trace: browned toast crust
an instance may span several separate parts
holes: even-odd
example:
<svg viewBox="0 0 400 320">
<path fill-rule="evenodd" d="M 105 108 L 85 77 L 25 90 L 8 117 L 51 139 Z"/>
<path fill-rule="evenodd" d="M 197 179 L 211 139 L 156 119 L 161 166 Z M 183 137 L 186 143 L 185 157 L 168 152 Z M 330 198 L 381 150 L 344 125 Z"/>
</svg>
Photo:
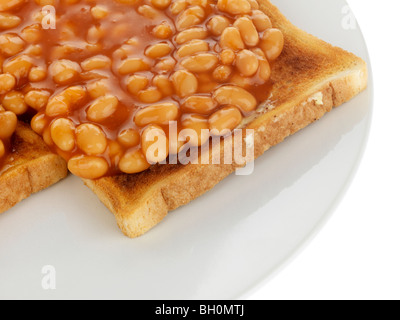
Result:
<svg viewBox="0 0 400 320">
<path fill-rule="evenodd" d="M 272 146 L 278 144 L 287 137 L 322 117 L 325 113 L 349 100 L 367 87 L 367 67 L 364 61 L 352 54 L 324 42 L 295 27 L 267 0 L 259 0 L 262 10 L 268 14 L 275 26 L 283 31 L 285 38 L 285 46 L 282 54 L 272 66 L 272 97 L 245 128 L 255 129 L 255 157 L 260 156 Z M 85 180 L 86 185 L 94 191 L 102 202 L 113 212 L 120 228 L 128 237 L 136 237 L 142 235 L 162 220 L 168 212 L 193 200 L 212 188 L 236 169 L 237 165 L 190 165 L 185 166 L 181 165 L 166 165 L 154 166 L 148 171 L 133 175 L 123 175 L 104 178 L 95 181 Z"/>
<path fill-rule="evenodd" d="M 20 123 L 13 138 L 12 144 L 13 150 L 7 158 L 4 164 L 0 170 L 0 213 L 4 212 L 32 194 L 40 191 L 52 185 L 62 179 L 66 177 L 68 171 L 65 161 L 60 157 L 51 152 L 40 137 L 30 129 L 28 125 Z"/>
</svg>

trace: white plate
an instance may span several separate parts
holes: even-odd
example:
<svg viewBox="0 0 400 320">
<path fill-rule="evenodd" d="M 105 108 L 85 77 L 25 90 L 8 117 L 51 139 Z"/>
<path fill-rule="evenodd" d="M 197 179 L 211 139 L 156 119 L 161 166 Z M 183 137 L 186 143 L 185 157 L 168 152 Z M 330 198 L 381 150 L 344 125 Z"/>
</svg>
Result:
<svg viewBox="0 0 400 320">
<path fill-rule="evenodd" d="M 51 188 L 24 201 L 8 212 L 0 216 L 0 298 L 116 298 L 147 299 L 240 298 L 269 277 L 302 247 L 318 229 L 337 205 L 353 176 L 362 154 L 369 129 L 371 113 L 372 89 L 371 84 L 369 89 L 346 105 L 335 110 L 319 121 L 269 151 L 256 162 L 255 173 L 250 176 L 231 176 L 206 195 L 169 215 L 163 222 L 143 237 L 133 240 L 124 237 L 117 227 L 113 217 L 79 179 L 71 177 Z M 344 0 L 274 0 L 280 9 L 298 26 L 330 42 L 354 52 L 368 61 L 368 56 L 362 35 L 358 29 L 345 30 L 342 25 L 346 10 Z M 48 265 L 54 266 L 56 273 L 56 290 L 42 289 L 42 268 Z"/>
</svg>

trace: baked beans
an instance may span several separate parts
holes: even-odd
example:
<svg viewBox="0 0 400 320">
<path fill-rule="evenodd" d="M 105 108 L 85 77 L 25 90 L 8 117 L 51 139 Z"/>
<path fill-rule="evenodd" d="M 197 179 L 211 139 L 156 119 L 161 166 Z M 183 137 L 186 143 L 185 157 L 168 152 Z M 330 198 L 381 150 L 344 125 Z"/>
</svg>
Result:
<svg viewBox="0 0 400 320">
<path fill-rule="evenodd" d="M 188 144 L 198 147 L 207 142 L 211 134 L 221 135 L 221 132 L 230 132 L 241 124 L 244 118 L 255 112 L 257 105 L 269 96 L 271 64 L 281 54 L 284 44 L 282 32 L 274 27 L 266 14 L 260 10 L 258 0 L 36 0 L 0 0 L 0 158 L 4 157 L 17 122 L 17 116 L 28 112 L 34 115 L 31 121 L 31 128 L 41 135 L 50 148 L 65 158 L 71 172 L 84 178 L 93 179 L 120 172 L 135 173 L 148 169 L 152 164 L 166 161 L 169 155 L 179 152 L 184 143 L 177 140 L 169 131 L 168 124 L 176 120 L 179 135 L 183 133 Z M 43 28 L 42 23 L 45 14 L 41 8 L 47 5 L 54 6 L 56 13 L 56 29 Z"/>
<path fill-rule="evenodd" d="M 10 141 L 11 137 L 16 130 L 17 122 L 17 117 L 14 113 L 10 111 L 6 111 L 3 107 L 0 106 L 0 164 L 1 166 L 7 153 L 10 147 Z"/>
</svg>

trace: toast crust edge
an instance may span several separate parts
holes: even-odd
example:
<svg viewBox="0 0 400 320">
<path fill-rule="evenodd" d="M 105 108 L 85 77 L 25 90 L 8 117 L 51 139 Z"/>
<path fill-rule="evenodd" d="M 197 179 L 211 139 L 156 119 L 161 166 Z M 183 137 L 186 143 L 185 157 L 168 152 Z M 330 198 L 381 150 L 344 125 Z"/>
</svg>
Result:
<svg viewBox="0 0 400 320">
<path fill-rule="evenodd" d="M 45 145 L 41 138 L 34 133 L 27 125 L 20 123 L 17 128 L 16 135 L 17 142 L 14 151 L 15 159 L 8 164 L 9 168 L 0 174 L 0 214 L 10 209 L 23 200 L 27 198 L 31 195 L 49 187 L 67 176 L 68 172 L 66 162 L 59 156 L 52 153 Z"/>
<path fill-rule="evenodd" d="M 126 236 L 134 238 L 142 235 L 162 221 L 170 211 L 188 203 L 210 190 L 217 184 L 233 172 L 238 167 L 234 165 L 188 165 L 183 169 L 171 174 L 168 178 L 150 187 L 146 194 L 133 203 L 129 201 L 129 197 L 121 197 L 121 192 L 112 180 L 108 179 L 96 180 L 84 180 L 85 184 L 91 189 L 115 216 L 119 227 Z M 365 64 L 363 69 L 326 83 L 317 89 L 304 100 L 299 103 L 285 106 L 284 111 L 278 114 L 268 113 L 268 118 L 261 121 L 256 120 L 248 126 L 255 130 L 255 159 L 261 155 L 271 147 L 281 142 L 286 138 L 319 119 L 326 113 L 347 101 L 366 88 L 367 82 L 367 68 Z M 322 102 L 315 98 L 317 93 Z"/>
</svg>

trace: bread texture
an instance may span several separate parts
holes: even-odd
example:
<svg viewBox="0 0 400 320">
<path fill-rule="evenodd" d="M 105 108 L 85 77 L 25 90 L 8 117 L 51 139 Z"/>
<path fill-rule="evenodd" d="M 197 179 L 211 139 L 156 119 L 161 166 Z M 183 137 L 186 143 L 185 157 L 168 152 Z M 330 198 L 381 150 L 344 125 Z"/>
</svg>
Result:
<svg viewBox="0 0 400 320">
<path fill-rule="evenodd" d="M 5 160 L 4 164 L 0 169 L 0 213 L 4 212 L 31 195 L 44 189 L 54 184 L 67 176 L 68 171 L 65 161 L 59 156 L 51 152 L 40 137 L 31 130 L 29 126 L 23 123 L 19 123 L 12 142 L 12 151 Z"/>
<path fill-rule="evenodd" d="M 283 54 L 272 64 L 272 97 L 258 108 L 256 115 L 247 121 L 245 128 L 254 130 L 254 158 L 258 157 L 271 147 L 320 118 L 327 112 L 349 100 L 366 88 L 368 80 L 367 66 L 365 62 L 351 53 L 331 45 L 295 27 L 267 0 L 259 0 L 261 9 L 270 17 L 274 27 L 278 28 L 284 33 L 285 43 Z M 159 165 L 139 174 L 108 177 L 97 180 L 84 180 L 85 184 L 94 191 L 99 198 L 115 216 L 118 225 L 125 235 L 132 238 L 142 235 L 160 222 L 170 211 L 188 203 L 205 193 L 238 168 L 238 164 L 227 165 L 198 164 L 180 165 Z M 219 153 L 222 149 L 223 145 L 217 145 Z"/>
</svg>

